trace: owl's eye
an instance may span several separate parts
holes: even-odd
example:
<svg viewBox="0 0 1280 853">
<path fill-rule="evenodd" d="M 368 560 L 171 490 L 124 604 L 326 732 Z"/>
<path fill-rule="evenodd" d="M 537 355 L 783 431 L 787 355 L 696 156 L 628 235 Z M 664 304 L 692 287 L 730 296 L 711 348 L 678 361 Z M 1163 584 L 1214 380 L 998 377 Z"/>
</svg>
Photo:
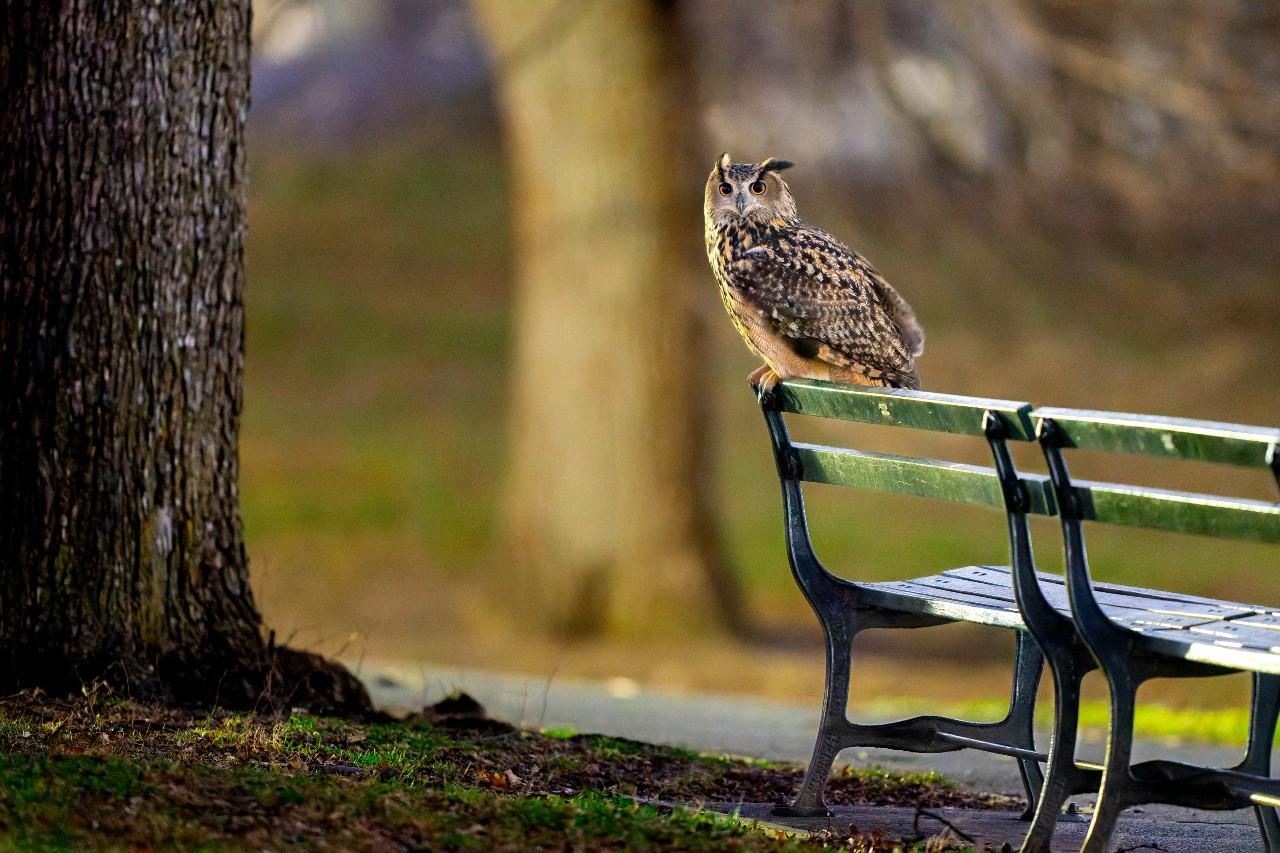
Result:
<svg viewBox="0 0 1280 853">
<path fill-rule="evenodd" d="M 765 183 L 761 180 L 757 180 L 750 185 L 750 189 L 753 194 L 760 195 L 764 193 L 766 189 Z"/>
<path fill-rule="evenodd" d="M 730 184 L 726 182 L 721 182 L 718 188 L 720 195 L 727 196 L 731 194 L 732 188 Z"/>
</svg>

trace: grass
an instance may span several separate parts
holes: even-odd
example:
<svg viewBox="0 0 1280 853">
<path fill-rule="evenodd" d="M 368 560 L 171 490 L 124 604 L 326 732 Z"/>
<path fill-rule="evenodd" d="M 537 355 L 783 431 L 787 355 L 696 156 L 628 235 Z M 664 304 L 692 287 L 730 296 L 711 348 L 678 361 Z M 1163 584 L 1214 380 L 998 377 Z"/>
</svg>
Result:
<svg viewBox="0 0 1280 853">
<path fill-rule="evenodd" d="M 693 754 L 615 738 L 573 734 L 553 737 L 518 729 L 472 714 L 419 717 L 408 721 L 371 723 L 295 714 L 275 720 L 220 711 L 196 713 L 95 697 L 73 703 L 20 695 L 0 701 L 0 850 L 147 849 L 497 850 L 576 849 L 788 850 L 828 845 L 857 850 L 870 839 L 846 835 L 790 836 L 721 815 L 662 806 L 660 802 L 750 801 L 793 788 L 799 779 L 799 768 Z M 831 783 L 834 801 L 916 803 L 926 806 L 1009 802 L 960 792 L 938 776 L 847 770 Z"/>
<path fill-rule="evenodd" d="M 335 779 L 249 768 L 220 771 L 150 761 L 145 769 L 117 759 L 90 757 L 53 761 L 26 757 L 4 762 L 0 769 L 7 832 L 0 838 L 0 849 L 41 850 L 103 849 L 141 844 L 194 849 L 258 849 L 263 842 L 275 848 L 372 849 L 405 842 L 431 849 L 561 849 L 567 843 L 576 848 L 657 849 L 678 845 L 686 849 L 793 849 L 801 843 L 771 837 L 748 826 L 703 813 L 662 810 L 621 797 L 588 792 L 574 796 L 511 796 L 457 784 L 411 789 L 395 781 L 375 781 L 353 786 Z M 204 798 L 233 807 L 234 813 L 208 808 Z M 120 818 L 118 808 L 126 802 L 139 812 Z M 171 796 L 179 788 L 185 796 Z"/>
<path fill-rule="evenodd" d="M 1171 744 L 1194 743 L 1243 747 L 1247 739 L 1249 716 L 1248 708 L 1173 708 L 1158 704 L 1140 704 L 1135 713 L 1134 730 L 1137 737 Z M 859 710 L 878 716 L 905 716 L 919 714 L 936 714 L 974 720 L 994 720 L 1003 717 L 1008 704 L 993 700 L 982 700 L 963 702 L 931 702 L 912 697 L 884 698 L 862 706 Z M 1081 733 L 1085 740 L 1105 740 L 1110 717 L 1108 704 L 1097 701 L 1086 701 L 1081 704 L 1079 722 Z M 1053 709 L 1051 701 L 1043 701 L 1036 710 L 1037 726 L 1046 731 L 1052 728 Z"/>
</svg>

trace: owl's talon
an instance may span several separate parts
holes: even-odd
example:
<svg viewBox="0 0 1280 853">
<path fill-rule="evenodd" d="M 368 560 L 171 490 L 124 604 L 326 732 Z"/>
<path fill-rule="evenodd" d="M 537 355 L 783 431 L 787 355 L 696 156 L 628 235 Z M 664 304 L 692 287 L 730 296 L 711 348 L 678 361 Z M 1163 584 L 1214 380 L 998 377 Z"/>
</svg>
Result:
<svg viewBox="0 0 1280 853">
<path fill-rule="evenodd" d="M 758 403 L 764 408 L 773 408 L 776 402 L 776 387 L 781 378 L 766 364 L 752 372 L 748 378 L 749 383 L 756 392 Z"/>
</svg>

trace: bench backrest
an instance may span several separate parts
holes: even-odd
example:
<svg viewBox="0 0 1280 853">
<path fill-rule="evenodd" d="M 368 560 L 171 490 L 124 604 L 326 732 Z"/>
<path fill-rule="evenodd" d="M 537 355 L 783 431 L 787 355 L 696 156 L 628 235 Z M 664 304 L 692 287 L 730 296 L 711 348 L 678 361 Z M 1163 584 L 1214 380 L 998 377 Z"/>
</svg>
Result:
<svg viewBox="0 0 1280 853">
<path fill-rule="evenodd" d="M 1100 451 L 1131 453 L 1268 469 L 1280 485 L 1280 430 L 1205 421 L 1057 408 L 1040 408 L 1033 411 L 1040 440 L 1052 450 L 1076 448 Z M 1166 530 L 1224 538 L 1280 543 L 1280 503 L 1120 484 L 1071 479 L 1060 501 L 1072 514 L 1084 520 Z"/>
<path fill-rule="evenodd" d="M 836 384 L 812 380 L 786 380 L 774 390 L 776 410 L 800 415 L 979 437 L 985 437 L 988 417 L 999 419 L 1005 441 L 1040 441 L 1057 448 L 1130 453 L 1267 469 L 1280 485 L 1280 429 L 1143 415 L 1056 408 L 1033 408 L 1029 403 L 927 392 Z M 783 474 L 801 481 L 891 492 L 1005 509 L 1006 497 L 994 468 L 940 460 L 789 441 L 784 434 L 773 436 L 780 463 L 792 466 Z M 1066 500 L 1075 501 L 1071 512 L 1084 520 L 1243 540 L 1280 543 L 1280 502 L 1205 494 L 1110 482 L 1070 480 Z M 1058 502 L 1050 477 L 1020 472 L 1028 514 L 1051 516 L 1058 514 Z"/>
<path fill-rule="evenodd" d="M 786 380 L 774 390 L 778 410 L 794 414 L 979 437 L 986 436 L 987 418 L 994 417 L 1002 423 L 1004 439 L 1025 442 L 1036 440 L 1031 404 L 1027 403 L 915 391 L 833 384 L 814 380 Z M 774 448 L 787 456 L 794 470 L 783 472 L 802 481 L 900 493 L 1005 509 L 1005 496 L 994 468 L 930 459 L 787 441 L 786 446 Z M 1021 476 L 1028 500 L 1027 512 L 1042 515 L 1055 514 L 1054 493 L 1048 478 L 1038 475 Z"/>
</svg>

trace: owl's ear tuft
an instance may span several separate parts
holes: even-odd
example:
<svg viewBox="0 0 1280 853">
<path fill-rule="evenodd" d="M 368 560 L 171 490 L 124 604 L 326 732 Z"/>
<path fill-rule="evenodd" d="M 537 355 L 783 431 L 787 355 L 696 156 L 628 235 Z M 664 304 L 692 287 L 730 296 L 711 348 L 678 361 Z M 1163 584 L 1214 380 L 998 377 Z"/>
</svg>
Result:
<svg viewBox="0 0 1280 853">
<path fill-rule="evenodd" d="M 729 153 L 724 151 L 717 162 L 717 165 L 722 179 L 726 176 L 728 171 L 732 164 Z"/>
<path fill-rule="evenodd" d="M 770 171 L 781 171 L 793 167 L 794 163 L 790 161 L 770 157 L 761 162 L 758 166 L 758 173 L 762 175 Z"/>
</svg>

